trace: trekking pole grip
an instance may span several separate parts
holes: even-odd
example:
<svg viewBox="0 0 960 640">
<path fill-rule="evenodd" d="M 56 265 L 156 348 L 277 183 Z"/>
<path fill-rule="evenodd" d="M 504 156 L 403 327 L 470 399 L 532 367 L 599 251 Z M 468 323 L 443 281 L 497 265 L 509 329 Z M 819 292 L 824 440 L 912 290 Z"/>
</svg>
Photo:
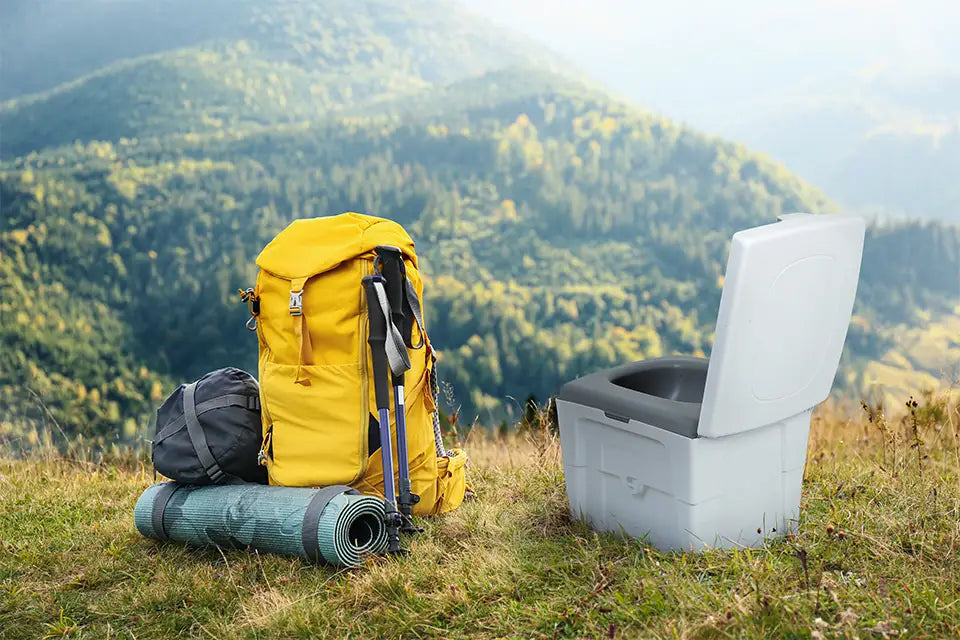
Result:
<svg viewBox="0 0 960 640">
<path fill-rule="evenodd" d="M 363 278 L 362 282 L 366 295 L 368 311 L 369 325 L 368 343 L 371 349 L 373 367 L 376 401 L 378 409 L 389 409 L 389 391 L 388 368 L 385 348 L 387 329 L 386 320 L 380 306 L 376 288 L 377 284 L 383 285 L 385 279 L 378 275 L 368 275 Z"/>
<path fill-rule="evenodd" d="M 406 274 L 401 250 L 394 246 L 380 245 L 375 248 L 381 267 L 381 274 L 386 280 L 386 293 L 391 312 L 392 319 L 398 330 L 403 330 L 403 318 L 404 310 L 403 306 Z"/>
<path fill-rule="evenodd" d="M 386 280 L 386 293 L 392 322 L 401 335 L 405 346 L 409 346 L 411 341 L 409 318 L 405 317 L 405 312 L 408 306 L 406 299 L 406 271 L 401 250 L 392 246 L 381 245 L 375 248 L 380 268 L 380 273 Z M 394 375 L 395 385 L 398 377 Z"/>
</svg>

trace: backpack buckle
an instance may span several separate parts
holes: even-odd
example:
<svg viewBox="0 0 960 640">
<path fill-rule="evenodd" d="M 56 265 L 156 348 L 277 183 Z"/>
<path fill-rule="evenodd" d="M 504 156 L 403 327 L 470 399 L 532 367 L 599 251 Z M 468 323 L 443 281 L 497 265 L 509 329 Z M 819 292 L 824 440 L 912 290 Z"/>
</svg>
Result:
<svg viewBox="0 0 960 640">
<path fill-rule="evenodd" d="M 296 291 L 290 290 L 289 314 L 293 316 L 298 316 L 302 315 L 302 291 Z"/>
</svg>

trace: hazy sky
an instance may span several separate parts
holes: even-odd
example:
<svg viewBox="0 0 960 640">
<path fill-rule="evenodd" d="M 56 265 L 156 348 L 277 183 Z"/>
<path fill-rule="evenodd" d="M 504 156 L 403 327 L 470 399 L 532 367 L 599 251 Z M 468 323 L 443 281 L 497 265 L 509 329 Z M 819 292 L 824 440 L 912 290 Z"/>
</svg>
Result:
<svg viewBox="0 0 960 640">
<path fill-rule="evenodd" d="M 960 0 L 804 0 L 790 3 L 765 0 L 685 0 L 646 2 L 623 0 L 460 0 L 475 11 L 536 38 L 571 59 L 592 76 L 648 106 L 677 117 L 697 119 L 712 107 L 701 103 L 705 96 L 726 101 L 749 100 L 808 84 L 822 89 L 853 72 L 865 73 L 891 67 L 916 69 L 960 67 Z"/>
<path fill-rule="evenodd" d="M 713 0 L 679 0 L 672 2 L 644 2 L 625 0 L 462 0 L 467 6 L 561 47 L 609 49 L 644 44 L 657 47 L 681 45 L 689 54 L 716 47 L 787 52 L 797 45 L 838 45 L 844 48 L 864 46 L 877 51 L 880 45 L 892 46 L 896 54 L 908 53 L 936 62 L 951 47 L 955 55 L 958 29 L 960 25 L 960 3 L 955 0 L 806 0 L 788 3 L 765 0 L 740 0 L 724 2 Z"/>
</svg>

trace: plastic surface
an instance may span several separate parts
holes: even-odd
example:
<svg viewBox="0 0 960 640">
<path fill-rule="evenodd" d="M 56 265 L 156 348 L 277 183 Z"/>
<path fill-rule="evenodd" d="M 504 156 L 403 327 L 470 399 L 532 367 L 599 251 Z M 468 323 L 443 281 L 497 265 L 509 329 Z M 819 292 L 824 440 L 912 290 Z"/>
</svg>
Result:
<svg viewBox="0 0 960 640">
<path fill-rule="evenodd" d="M 850 319 L 858 282 L 864 235 L 864 220 L 848 214 L 813 215 L 793 214 L 783 217 L 781 222 L 742 231 L 733 236 L 707 377 L 698 432 L 699 436 L 716 437 L 747 431 L 793 416 L 815 406 L 826 398 L 832 386 Z"/>
<path fill-rule="evenodd" d="M 608 417 L 599 409 L 557 400 L 567 493 L 572 515 L 587 521 L 595 529 L 637 537 L 662 550 L 692 550 L 761 545 L 764 539 L 794 530 L 798 514 L 810 416 L 809 410 L 789 420 L 725 438 L 690 438 L 634 420 L 625 423 Z"/>
<path fill-rule="evenodd" d="M 317 489 L 247 485 L 189 486 L 183 484 L 170 498 L 163 515 L 163 526 L 170 540 L 198 546 L 217 546 L 229 549 L 244 549 L 252 547 L 261 551 L 307 558 L 302 539 L 304 515 Z M 377 497 L 343 494 L 332 498 L 319 516 L 317 526 L 318 545 L 325 561 L 336 566 L 354 566 L 361 563 L 365 554 L 383 554 L 387 545 L 386 529 L 383 525 L 384 503 Z M 146 537 L 159 538 L 152 521 L 153 500 L 166 482 L 147 488 L 136 503 L 134 517 L 136 528 Z"/>
<path fill-rule="evenodd" d="M 657 425 L 661 428 L 689 438 L 695 438 L 701 408 L 700 401 L 703 395 L 708 363 L 704 358 L 672 357 L 637 362 L 591 374 L 568 383 L 561 389 L 558 399 L 600 409 L 609 417 L 625 422 L 630 419 Z"/>
</svg>

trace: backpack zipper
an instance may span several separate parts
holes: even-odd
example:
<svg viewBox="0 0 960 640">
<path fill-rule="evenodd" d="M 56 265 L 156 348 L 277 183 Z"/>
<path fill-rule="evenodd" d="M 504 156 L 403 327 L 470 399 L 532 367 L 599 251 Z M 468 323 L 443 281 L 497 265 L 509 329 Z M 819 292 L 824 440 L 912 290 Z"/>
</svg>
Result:
<svg viewBox="0 0 960 640">
<path fill-rule="evenodd" d="M 271 456 L 266 452 L 271 449 L 272 441 L 272 436 L 273 424 L 267 430 L 262 441 L 262 445 L 257 458 L 259 465 L 269 468 L 269 464 L 272 460 Z"/>
<path fill-rule="evenodd" d="M 267 417 L 269 425 L 262 437 L 261 448 L 258 454 L 258 464 L 267 468 L 269 473 L 270 464 L 273 462 L 272 439 L 273 426 L 271 417 L 261 388 L 261 413 Z M 262 323 L 257 322 L 256 329 L 259 343 L 263 345 L 263 351 L 259 359 L 258 365 L 258 369 L 263 369 L 262 365 L 264 361 L 268 362 L 270 358 L 271 350 L 265 339 L 263 331 Z M 259 289 L 259 277 L 258 275 L 257 289 Z"/>
</svg>

